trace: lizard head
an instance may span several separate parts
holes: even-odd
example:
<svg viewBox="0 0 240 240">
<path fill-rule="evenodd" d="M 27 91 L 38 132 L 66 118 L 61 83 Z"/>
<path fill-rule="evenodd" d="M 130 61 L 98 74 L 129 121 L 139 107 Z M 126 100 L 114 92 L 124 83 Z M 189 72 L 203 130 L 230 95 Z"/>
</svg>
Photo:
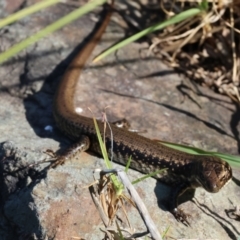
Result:
<svg viewBox="0 0 240 240">
<path fill-rule="evenodd" d="M 226 162 L 217 157 L 207 156 L 209 157 L 204 157 L 204 159 L 200 159 L 198 167 L 196 177 L 197 175 L 197 180 L 202 187 L 209 192 L 213 193 L 217 192 L 226 184 L 231 180 L 232 176 L 232 170 L 229 164 Z"/>
</svg>

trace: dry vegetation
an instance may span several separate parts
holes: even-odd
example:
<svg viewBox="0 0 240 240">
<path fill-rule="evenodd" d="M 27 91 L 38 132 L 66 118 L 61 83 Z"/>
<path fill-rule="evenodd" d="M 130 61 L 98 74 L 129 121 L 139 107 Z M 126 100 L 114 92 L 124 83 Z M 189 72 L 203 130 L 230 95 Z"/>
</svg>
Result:
<svg viewBox="0 0 240 240">
<path fill-rule="evenodd" d="M 173 67 L 181 71 L 191 79 L 199 83 L 223 94 L 228 95 L 234 102 L 240 102 L 240 97 L 239 93 L 240 87 L 240 82 L 239 78 L 240 72 L 240 61 L 239 56 L 240 44 L 239 40 L 240 26 L 240 0 L 233 1 L 229 0 L 215 1 L 194 2 L 194 0 L 187 1 L 183 0 L 177 1 L 171 1 L 165 0 L 159 5 L 168 18 L 183 11 L 192 7 L 201 6 L 204 10 L 201 15 L 196 16 L 174 25 L 166 28 L 158 36 L 153 39 L 151 49 L 155 54 L 159 55 L 169 64 Z"/>
</svg>

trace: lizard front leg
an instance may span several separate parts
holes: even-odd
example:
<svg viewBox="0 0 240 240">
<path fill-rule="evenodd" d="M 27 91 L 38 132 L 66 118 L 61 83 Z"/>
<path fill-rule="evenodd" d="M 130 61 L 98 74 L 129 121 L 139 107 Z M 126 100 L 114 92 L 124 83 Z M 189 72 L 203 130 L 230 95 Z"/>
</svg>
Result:
<svg viewBox="0 0 240 240">
<path fill-rule="evenodd" d="M 184 213 L 184 211 L 178 208 L 178 198 L 185 192 L 189 189 L 193 189 L 191 185 L 188 181 L 180 181 L 174 184 L 174 188 L 171 193 L 170 197 L 169 208 L 170 212 L 173 214 L 177 221 L 179 221 L 183 223 L 184 224 L 189 226 L 191 224 L 188 222 L 188 218 L 190 215 Z"/>
</svg>

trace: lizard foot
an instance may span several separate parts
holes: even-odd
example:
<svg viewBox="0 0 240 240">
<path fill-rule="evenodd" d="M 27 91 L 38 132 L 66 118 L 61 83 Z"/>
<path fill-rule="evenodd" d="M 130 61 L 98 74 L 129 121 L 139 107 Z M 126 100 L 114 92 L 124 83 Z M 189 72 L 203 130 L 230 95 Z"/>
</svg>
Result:
<svg viewBox="0 0 240 240">
<path fill-rule="evenodd" d="M 190 226 L 190 224 L 188 220 L 191 216 L 189 214 L 185 214 L 183 210 L 176 208 L 175 208 L 170 212 L 173 214 L 177 221 L 179 221 L 183 223 L 184 225 L 189 226 Z"/>
</svg>

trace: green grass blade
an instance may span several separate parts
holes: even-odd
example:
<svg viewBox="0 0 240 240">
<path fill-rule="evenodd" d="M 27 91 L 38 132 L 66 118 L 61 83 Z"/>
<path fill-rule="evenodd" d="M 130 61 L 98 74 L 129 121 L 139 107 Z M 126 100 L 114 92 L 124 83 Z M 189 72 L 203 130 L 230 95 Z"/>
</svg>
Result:
<svg viewBox="0 0 240 240">
<path fill-rule="evenodd" d="M 166 230 L 163 232 L 162 237 L 164 239 L 168 232 L 170 228 L 170 226 L 168 226 Z"/>
<path fill-rule="evenodd" d="M 120 227 L 117 221 L 116 220 L 117 229 L 119 234 L 118 238 L 120 239 L 118 240 L 124 240 L 124 236 L 123 235 Z"/>
<path fill-rule="evenodd" d="M 105 162 L 105 164 L 109 170 L 110 168 L 111 170 L 112 166 L 111 161 L 109 160 L 106 148 L 101 135 L 97 122 L 95 118 L 93 118 L 95 128 L 99 143 L 100 144 L 101 152 Z M 110 177 L 114 186 L 117 195 L 121 195 L 123 190 L 124 189 L 123 184 L 121 184 L 115 175 L 111 175 Z"/>
<path fill-rule="evenodd" d="M 200 2 L 199 5 L 200 9 L 202 9 L 204 11 L 208 11 L 209 7 L 208 0 L 204 0 Z"/>
<path fill-rule="evenodd" d="M 0 20 L 0 28 L 2 28 L 2 27 L 12 23 L 31 14 L 41 10 L 59 2 L 63 1 L 61 0 L 44 0 L 46 1 L 41 1 L 29 7 L 19 11 L 13 14 L 12 14 L 5 18 Z"/>
<path fill-rule="evenodd" d="M 10 48 L 6 51 L 4 53 L 0 54 L 0 64 L 2 63 L 11 57 L 15 55 L 30 45 L 36 42 L 40 39 L 57 30 L 87 13 L 91 11 L 98 6 L 103 4 L 107 0 L 94 0 L 75 10 L 69 14 L 60 19 L 43 29 L 39 31 L 35 34 L 26 39 Z"/>
<path fill-rule="evenodd" d="M 199 155 L 210 155 L 219 157 L 225 161 L 227 161 L 231 166 L 240 168 L 240 157 L 228 154 L 215 152 L 209 151 L 205 151 L 201 149 L 194 147 L 187 146 L 179 144 L 164 141 L 160 141 L 158 142 L 174 149 L 178 150 L 192 154 Z"/>
<path fill-rule="evenodd" d="M 107 153 L 106 148 L 102 139 L 102 138 L 97 122 L 95 118 L 93 118 L 94 124 L 96 131 L 96 132 L 98 139 L 101 150 L 101 152 L 103 156 L 103 158 L 108 169 L 111 169 L 112 167 L 112 165 L 108 158 L 108 154 Z"/>
<path fill-rule="evenodd" d="M 186 19 L 194 16 L 198 14 L 202 11 L 200 8 L 194 8 L 190 9 L 180 13 L 165 21 L 154 25 L 130 37 L 118 43 L 112 47 L 108 49 L 101 54 L 96 57 L 93 61 L 94 62 L 96 62 L 105 57 L 111 53 L 123 47 L 128 44 L 137 40 L 144 36 L 157 30 L 163 29 L 164 28 L 168 26 L 182 21 Z"/>
<path fill-rule="evenodd" d="M 167 168 L 163 168 L 163 169 L 158 170 L 154 172 L 148 174 L 144 176 L 133 181 L 132 180 L 132 184 L 135 184 L 142 181 L 147 178 L 152 177 L 158 174 L 158 173 L 165 172 L 163 171 L 167 170 Z"/>
<path fill-rule="evenodd" d="M 132 156 L 130 156 L 128 160 L 125 168 L 125 172 L 127 172 L 130 166 L 132 158 Z"/>
</svg>

